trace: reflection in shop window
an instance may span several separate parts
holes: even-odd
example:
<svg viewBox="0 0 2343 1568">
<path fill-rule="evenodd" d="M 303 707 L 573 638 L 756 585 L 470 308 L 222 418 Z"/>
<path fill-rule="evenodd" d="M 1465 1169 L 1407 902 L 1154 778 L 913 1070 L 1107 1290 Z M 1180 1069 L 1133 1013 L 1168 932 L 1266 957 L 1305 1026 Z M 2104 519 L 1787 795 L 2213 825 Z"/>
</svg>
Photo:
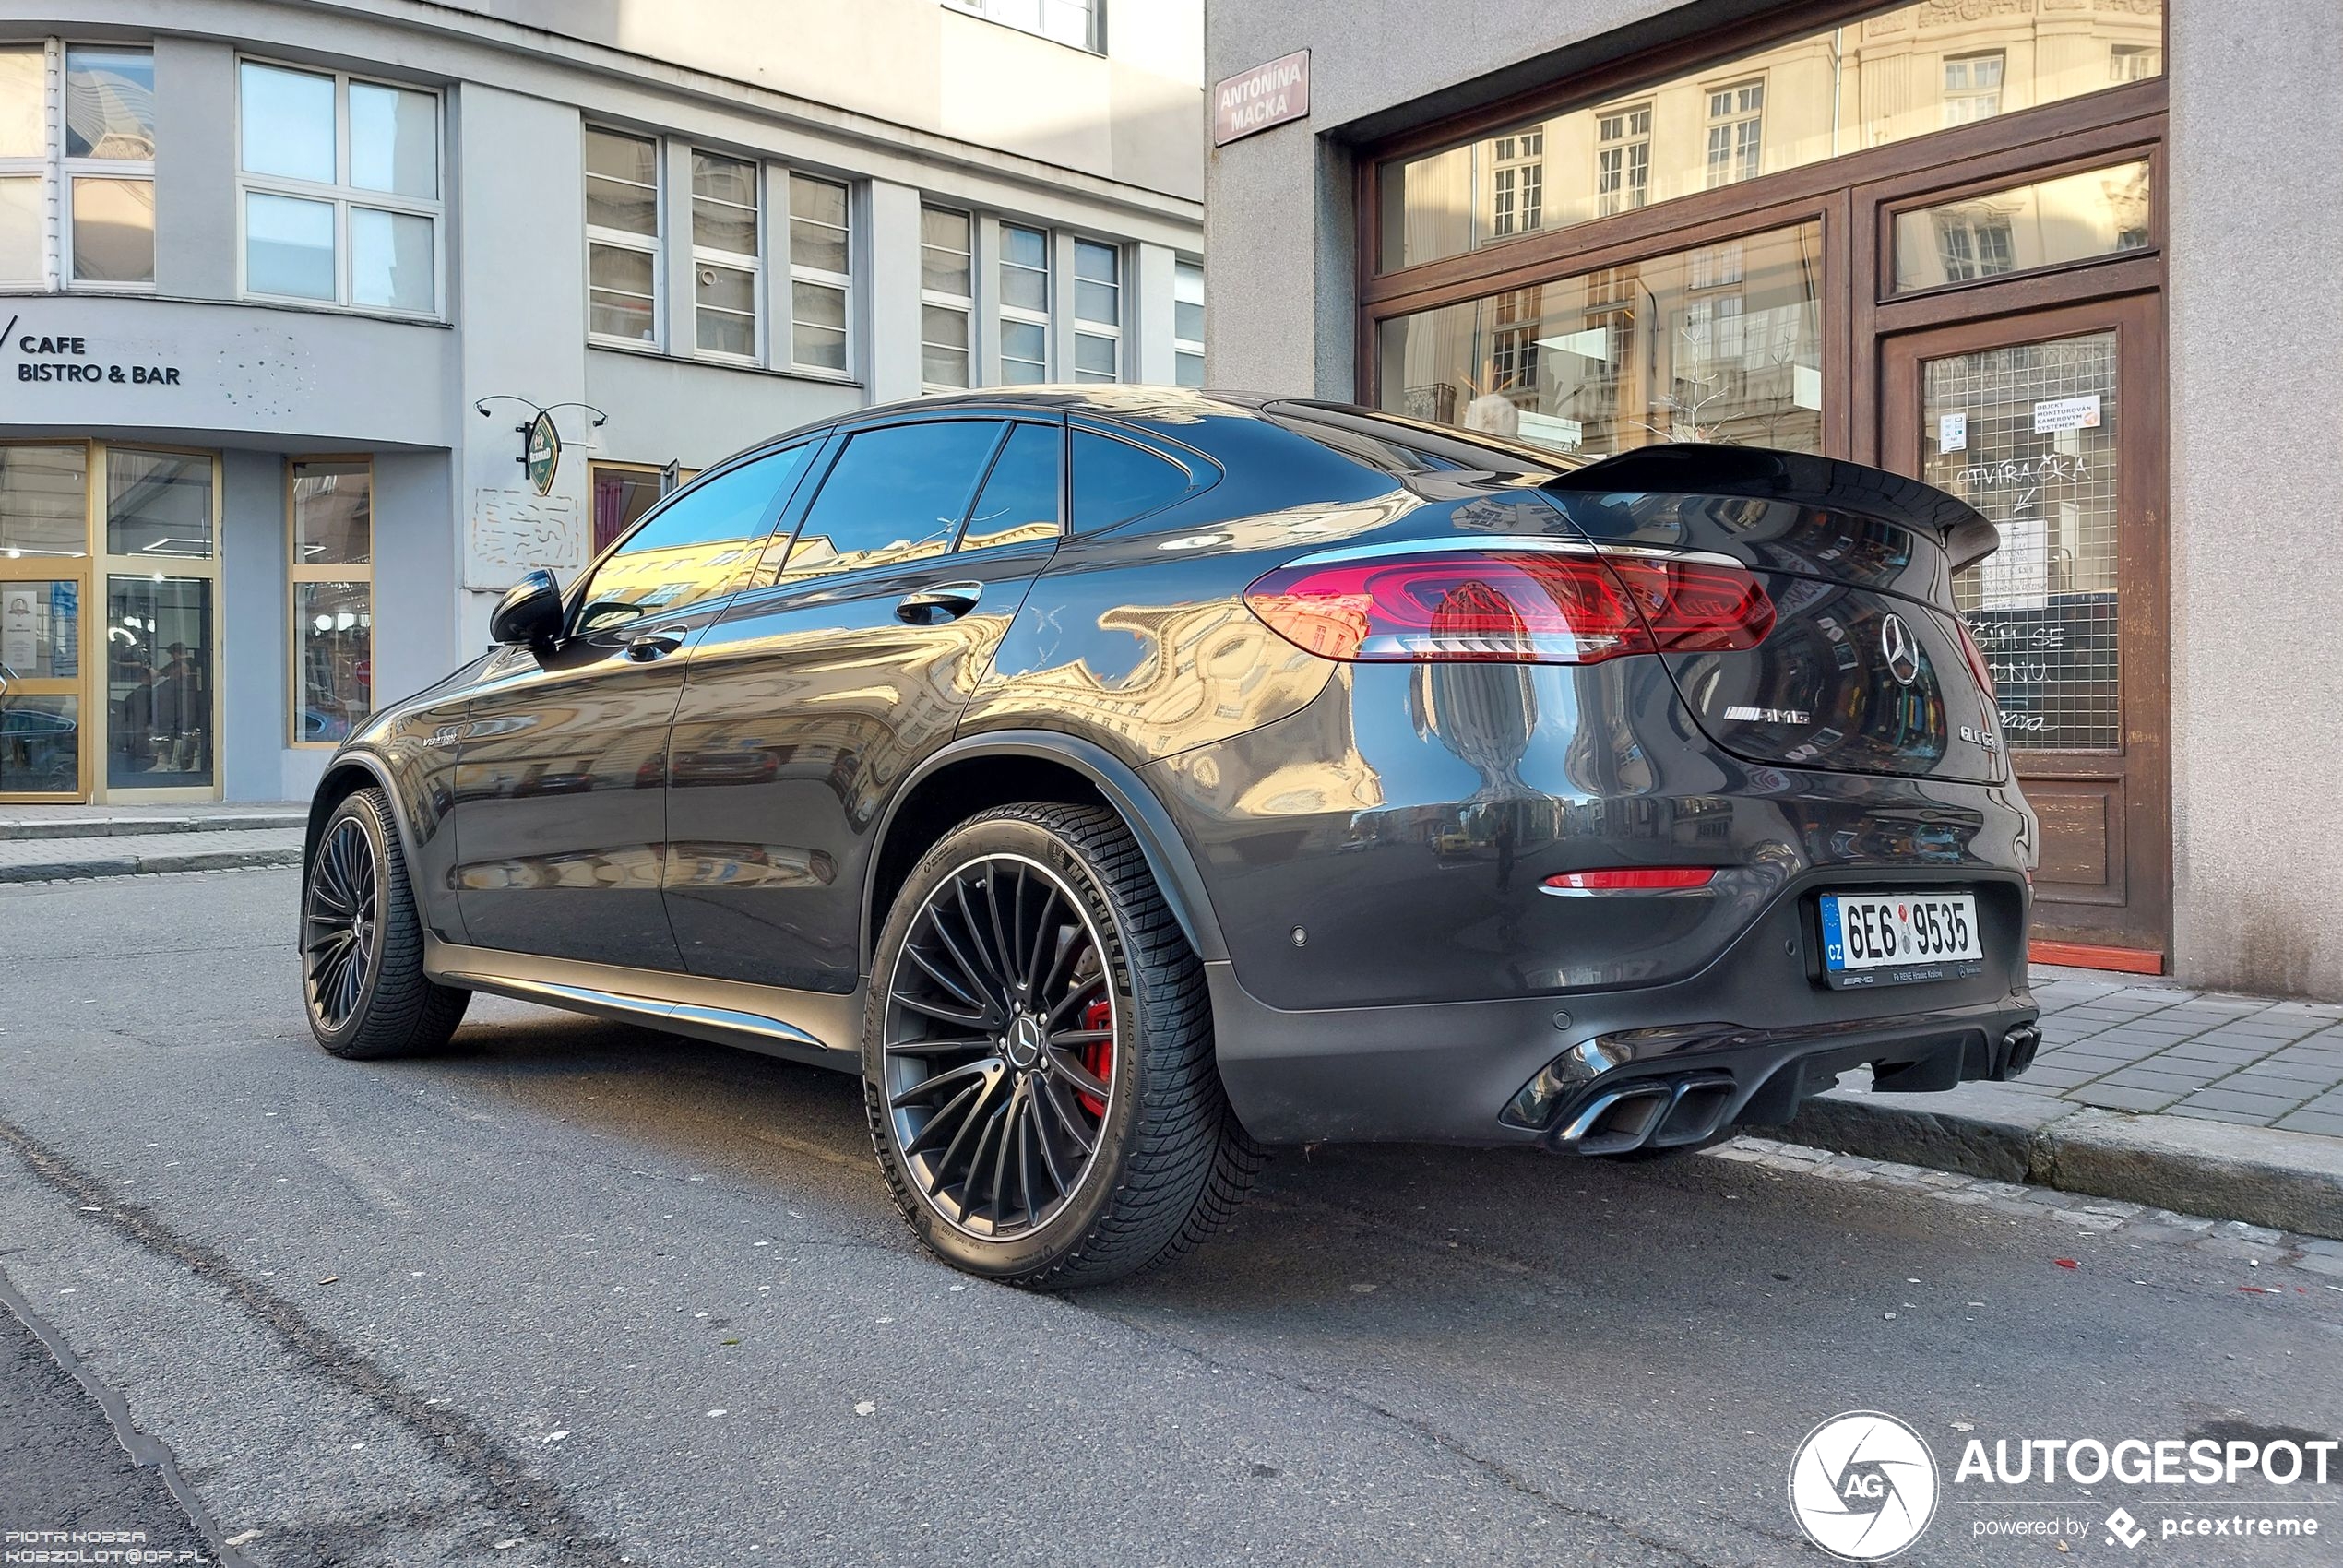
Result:
<svg viewBox="0 0 2343 1568">
<path fill-rule="evenodd" d="M 1946 128 L 1994 117 L 2002 113 L 2002 89 L 2006 56 L 2000 51 L 1946 59 L 1944 64 L 1944 123 Z"/>
<path fill-rule="evenodd" d="M 1647 103 L 1605 112 L 1596 120 L 1598 147 L 1596 171 L 1597 214 L 1603 217 L 1645 207 L 1649 195 L 1651 106 Z"/>
<path fill-rule="evenodd" d="M 1765 84 L 1761 79 L 1717 89 L 1709 93 L 1706 184 L 1710 188 L 1753 179 L 1762 171 Z"/>
<path fill-rule="evenodd" d="M 2161 75 L 2161 0 L 2132 0 L 2123 6 L 1950 6 L 1943 0 L 1908 0 L 1840 25 L 1710 64 L 1637 90 L 1633 107 L 1608 102 L 1528 119 L 1444 149 L 1385 162 L 1379 170 L 1378 270 L 1388 271 L 1870 149 Z M 1535 225 L 1524 222 L 1518 182 L 1508 191 L 1494 177 L 1534 137 L 1543 158 Z"/>
<path fill-rule="evenodd" d="M 1895 218 L 1895 288 L 1898 292 L 2115 255 L 2147 246 L 2153 232 L 2149 162 L 2138 160 L 2121 165 L 2044 180 L 1897 213 Z"/>
<path fill-rule="evenodd" d="M 1711 441 L 1819 451 L 1821 398 L 1820 226 L 1807 223 L 1386 320 L 1378 327 L 1382 406 L 1392 410 L 1576 453 L 1604 455 L 1662 441 Z"/>
<path fill-rule="evenodd" d="M 1534 130 L 1497 138 L 1493 146 L 1492 208 L 1493 231 L 1499 237 L 1540 229 L 1542 218 L 1543 166 L 1543 132 Z"/>
<path fill-rule="evenodd" d="M 367 458 L 294 461 L 290 466 L 292 640 L 295 666 L 292 742 L 334 744 L 347 738 L 372 711 L 372 469 Z"/>
</svg>

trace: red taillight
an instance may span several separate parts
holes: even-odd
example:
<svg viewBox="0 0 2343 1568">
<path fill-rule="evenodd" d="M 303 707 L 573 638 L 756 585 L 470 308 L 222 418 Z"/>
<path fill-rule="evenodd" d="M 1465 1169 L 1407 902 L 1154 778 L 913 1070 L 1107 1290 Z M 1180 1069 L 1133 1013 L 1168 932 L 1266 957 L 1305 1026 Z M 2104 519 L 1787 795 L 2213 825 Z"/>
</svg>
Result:
<svg viewBox="0 0 2343 1568">
<path fill-rule="evenodd" d="M 1997 693 L 1989 665 L 1965 618 L 1956 614 L 1955 619 L 1958 626 L 1961 644 L 1968 667 L 1990 702 L 1997 704 Z"/>
<path fill-rule="evenodd" d="M 1676 891 L 1707 886 L 1716 875 L 1714 868 L 1649 867 L 1566 873 L 1546 877 L 1542 886 L 1547 890 L 1559 893 L 1593 893 Z"/>
<path fill-rule="evenodd" d="M 1280 636 L 1320 657 L 1349 661 L 1476 660 L 1585 664 L 1637 653 L 1754 648 L 1773 624 L 1774 607 L 1752 574 L 1731 562 L 1650 553 L 1623 554 L 1493 548 L 1390 555 L 1329 555 L 1276 570 L 1256 580 L 1245 593 L 1247 606 Z"/>
</svg>

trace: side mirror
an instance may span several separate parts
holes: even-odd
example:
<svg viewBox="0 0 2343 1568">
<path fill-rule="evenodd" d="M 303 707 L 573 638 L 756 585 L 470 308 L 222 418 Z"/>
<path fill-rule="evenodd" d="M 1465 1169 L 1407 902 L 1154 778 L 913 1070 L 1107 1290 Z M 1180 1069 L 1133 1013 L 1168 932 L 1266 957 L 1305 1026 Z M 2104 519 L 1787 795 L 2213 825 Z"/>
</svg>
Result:
<svg viewBox="0 0 2343 1568">
<path fill-rule="evenodd" d="M 494 641 L 502 645 L 524 644 L 541 652 L 551 648 L 559 639 L 565 610 L 557 580 L 550 571 L 538 568 L 528 573 L 504 594 L 491 617 L 490 633 Z"/>
</svg>

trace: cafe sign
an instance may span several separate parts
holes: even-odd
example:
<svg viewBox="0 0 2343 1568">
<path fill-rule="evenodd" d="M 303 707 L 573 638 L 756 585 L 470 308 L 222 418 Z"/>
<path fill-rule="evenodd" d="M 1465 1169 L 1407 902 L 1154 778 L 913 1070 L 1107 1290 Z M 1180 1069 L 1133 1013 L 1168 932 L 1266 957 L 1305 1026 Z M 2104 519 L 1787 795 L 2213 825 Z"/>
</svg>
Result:
<svg viewBox="0 0 2343 1568">
<path fill-rule="evenodd" d="M 1287 122 L 1306 118 L 1310 112 L 1310 53 L 1305 48 L 1218 82 L 1214 89 L 1214 144 L 1217 148 Z"/>
<path fill-rule="evenodd" d="M 0 329 L 0 348 L 15 350 L 15 380 L 30 383 L 79 383 L 121 386 L 177 386 L 181 385 L 181 366 L 147 360 L 122 360 L 91 346 L 91 339 L 85 335 L 47 330 L 20 330 L 23 319 L 21 313 L 12 315 L 6 327 Z"/>
</svg>

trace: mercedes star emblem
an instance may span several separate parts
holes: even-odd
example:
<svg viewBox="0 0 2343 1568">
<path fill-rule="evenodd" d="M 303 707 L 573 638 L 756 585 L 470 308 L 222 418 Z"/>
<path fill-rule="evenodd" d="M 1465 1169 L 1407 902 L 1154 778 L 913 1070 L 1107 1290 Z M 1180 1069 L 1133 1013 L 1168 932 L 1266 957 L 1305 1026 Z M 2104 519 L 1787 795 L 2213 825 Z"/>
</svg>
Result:
<svg viewBox="0 0 2343 1568">
<path fill-rule="evenodd" d="M 1917 644 L 1907 624 L 1899 614 L 1888 613 L 1882 622 L 1881 645 L 1888 670 L 1900 684 L 1910 685 L 1917 677 L 1920 670 L 1920 656 Z"/>
</svg>

